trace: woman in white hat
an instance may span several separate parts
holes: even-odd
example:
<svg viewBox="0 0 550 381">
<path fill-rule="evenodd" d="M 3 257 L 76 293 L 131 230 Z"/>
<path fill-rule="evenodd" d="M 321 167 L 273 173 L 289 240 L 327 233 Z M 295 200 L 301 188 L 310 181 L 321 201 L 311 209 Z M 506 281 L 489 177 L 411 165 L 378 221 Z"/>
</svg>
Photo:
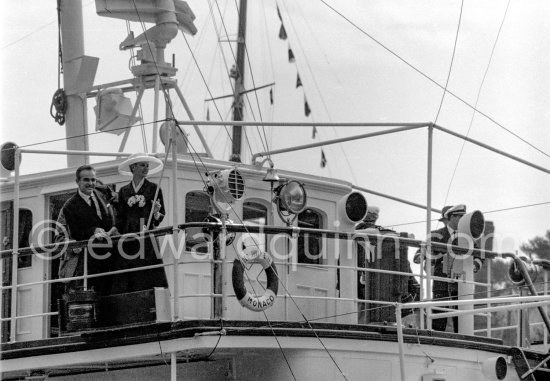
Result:
<svg viewBox="0 0 550 381">
<path fill-rule="evenodd" d="M 162 170 L 163 164 L 158 158 L 142 153 L 132 155 L 119 166 L 119 173 L 132 176 L 132 181 L 121 188 L 118 194 L 117 211 L 117 228 L 121 234 L 135 233 L 156 228 L 163 220 L 165 212 L 161 188 L 157 191 L 157 185 L 147 180 L 147 175 L 158 173 Z M 162 264 L 162 259 L 157 258 L 154 248 L 159 246 L 153 244 L 150 237 L 140 241 L 136 239 L 125 239 L 122 246 L 123 251 L 115 260 L 115 270 L 141 267 L 158 264 Z M 113 283 L 112 294 L 145 290 L 157 287 L 168 287 L 164 269 L 161 267 L 156 269 L 118 274 Z"/>
</svg>

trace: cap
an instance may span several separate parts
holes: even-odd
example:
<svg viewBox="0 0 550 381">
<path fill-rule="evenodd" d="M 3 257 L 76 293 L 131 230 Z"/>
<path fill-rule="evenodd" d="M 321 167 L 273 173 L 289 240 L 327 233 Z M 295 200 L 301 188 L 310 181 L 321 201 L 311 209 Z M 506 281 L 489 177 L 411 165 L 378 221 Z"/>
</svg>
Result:
<svg viewBox="0 0 550 381">
<path fill-rule="evenodd" d="M 451 215 L 462 215 L 466 214 L 466 205 L 462 204 L 459 204 L 452 207 L 445 213 L 445 217 L 448 219 Z"/>
<path fill-rule="evenodd" d="M 380 208 L 376 206 L 368 206 L 367 209 L 367 213 L 372 213 L 379 214 Z"/>
<path fill-rule="evenodd" d="M 443 221 L 447 219 L 445 216 L 446 212 L 451 208 L 453 207 L 452 205 L 448 205 L 443 207 L 441 213 L 441 219 L 440 217 L 439 221 Z"/>
</svg>

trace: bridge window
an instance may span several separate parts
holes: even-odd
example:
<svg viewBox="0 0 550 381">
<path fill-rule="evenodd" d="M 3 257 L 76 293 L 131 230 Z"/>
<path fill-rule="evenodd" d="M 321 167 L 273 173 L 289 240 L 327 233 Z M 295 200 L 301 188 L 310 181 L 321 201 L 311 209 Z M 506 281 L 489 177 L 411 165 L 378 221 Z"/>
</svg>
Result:
<svg viewBox="0 0 550 381">
<path fill-rule="evenodd" d="M 2 203 L 1 214 L 2 238 L 1 246 L 2 250 L 7 250 L 13 248 L 12 242 L 13 238 L 13 202 Z M 18 245 L 19 249 L 29 247 L 30 244 L 29 239 L 33 224 L 33 218 L 32 213 L 29 209 L 19 209 Z M 18 256 L 18 268 L 26 268 L 32 266 L 32 255 Z"/>
<path fill-rule="evenodd" d="M 246 225 L 259 226 L 263 226 L 267 225 L 268 215 L 268 210 L 266 206 L 258 202 L 248 201 L 243 203 L 243 223 Z M 254 244 L 258 245 L 259 249 L 266 252 L 266 234 L 250 233 L 246 235 L 251 238 Z M 243 237 L 243 242 L 247 243 L 247 237 Z"/>
<path fill-rule="evenodd" d="M 196 222 L 204 222 L 210 213 L 210 197 L 204 191 L 192 191 L 187 193 L 185 203 L 185 223 Z M 204 239 L 201 238 L 202 228 L 192 228 L 185 231 L 187 232 L 186 239 L 186 250 L 190 251 L 194 246 L 204 244 Z M 202 252 L 204 250 L 198 250 Z"/>
<path fill-rule="evenodd" d="M 1 250 L 8 250 L 13 248 L 12 242 L 13 240 L 13 219 L 14 215 L 13 202 L 3 202 L 0 204 L 1 214 L 0 224 L 2 236 L 0 243 Z M 29 247 L 29 238 L 32 227 L 32 212 L 27 209 L 19 209 L 19 221 L 18 240 L 19 248 Z M 10 286 L 12 283 L 12 255 L 2 259 L 2 267 L 1 282 L 2 286 Z M 0 307 L 3 318 L 11 316 L 11 289 L 6 289 L 1 291 L 1 303 Z M 0 342 L 8 342 L 10 337 L 10 321 L 4 321 L 1 325 L 1 331 Z M 18 268 L 28 268 L 32 266 L 32 254 L 18 257 Z"/>
<path fill-rule="evenodd" d="M 323 259 L 322 237 L 305 234 L 301 234 L 298 238 L 298 263 L 315 264 L 323 264 Z M 298 227 L 303 228 L 320 229 L 324 228 L 324 218 L 320 213 L 311 209 L 307 209 L 298 215 Z"/>
</svg>

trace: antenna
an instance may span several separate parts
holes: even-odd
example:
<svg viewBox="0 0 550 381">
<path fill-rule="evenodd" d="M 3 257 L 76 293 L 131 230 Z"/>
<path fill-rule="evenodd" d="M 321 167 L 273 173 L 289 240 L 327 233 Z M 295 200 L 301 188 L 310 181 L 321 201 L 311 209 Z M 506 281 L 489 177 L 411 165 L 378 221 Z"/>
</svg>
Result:
<svg viewBox="0 0 550 381">
<path fill-rule="evenodd" d="M 123 97 L 119 97 L 120 103 L 111 108 L 115 118 L 103 115 L 98 125 L 105 130 L 107 123 L 112 123 L 112 119 L 127 118 L 129 126 L 137 121 L 136 115 L 145 90 L 151 88 L 155 90 L 153 124 L 153 138 L 152 153 L 156 152 L 158 129 L 157 125 L 159 104 L 159 91 L 165 91 L 168 98 L 165 102 L 170 103 L 168 90 L 174 88 L 190 119 L 195 120 L 181 92 L 177 86 L 177 81 L 173 78 L 178 70 L 171 63 L 167 63 L 164 58 L 164 51 L 167 45 L 176 37 L 179 29 L 191 35 L 197 34 L 197 29 L 194 24 L 195 16 L 186 1 L 178 0 L 96 0 L 96 11 L 99 16 L 108 17 L 143 23 L 150 22 L 157 24 L 135 38 L 133 31 L 120 43 L 119 48 L 124 50 L 136 47 L 142 48 L 136 53 L 140 64 L 131 67 L 131 71 L 138 80 L 133 79 L 107 84 L 113 86 L 119 86 L 123 84 L 129 84 L 138 92 L 136 103 L 131 111 Z M 206 150 L 208 156 L 213 157 L 198 126 L 194 125 L 195 130 Z M 119 150 L 123 151 L 130 132 L 130 128 L 126 128 Z M 177 138 L 181 153 L 186 152 L 185 141 L 183 137 Z M 166 119 L 174 119 L 172 112 L 167 106 Z M 167 141 L 166 127 L 164 127 L 161 138 Z M 106 87 L 98 85 L 99 89 Z M 114 93 L 114 89 L 107 94 Z M 99 104 L 98 110 L 102 111 Z"/>
<path fill-rule="evenodd" d="M 133 74 L 137 76 L 148 75 L 163 75 L 174 76 L 177 70 L 164 60 L 164 51 L 167 45 L 177 34 L 179 29 L 192 35 L 198 33 L 193 21 L 196 17 L 185 0 L 160 0 L 152 2 L 148 0 L 135 0 L 131 2 L 122 0 L 96 0 L 96 11 L 99 16 L 109 17 L 138 22 L 151 22 L 157 24 L 135 38 L 132 32 L 119 46 L 122 51 L 135 47 L 143 48 L 138 54 L 138 58 L 143 63 L 132 67 Z"/>
</svg>

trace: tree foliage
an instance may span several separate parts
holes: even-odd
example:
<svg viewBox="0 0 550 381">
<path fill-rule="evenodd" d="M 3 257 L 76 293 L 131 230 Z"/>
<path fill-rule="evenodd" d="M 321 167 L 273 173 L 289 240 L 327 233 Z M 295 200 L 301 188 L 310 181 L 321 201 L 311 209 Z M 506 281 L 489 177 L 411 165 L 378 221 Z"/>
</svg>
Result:
<svg viewBox="0 0 550 381">
<path fill-rule="evenodd" d="M 547 230 L 545 236 L 537 236 L 525 243 L 520 246 L 520 250 L 533 258 L 543 259 L 550 260 L 550 230 Z"/>
</svg>

